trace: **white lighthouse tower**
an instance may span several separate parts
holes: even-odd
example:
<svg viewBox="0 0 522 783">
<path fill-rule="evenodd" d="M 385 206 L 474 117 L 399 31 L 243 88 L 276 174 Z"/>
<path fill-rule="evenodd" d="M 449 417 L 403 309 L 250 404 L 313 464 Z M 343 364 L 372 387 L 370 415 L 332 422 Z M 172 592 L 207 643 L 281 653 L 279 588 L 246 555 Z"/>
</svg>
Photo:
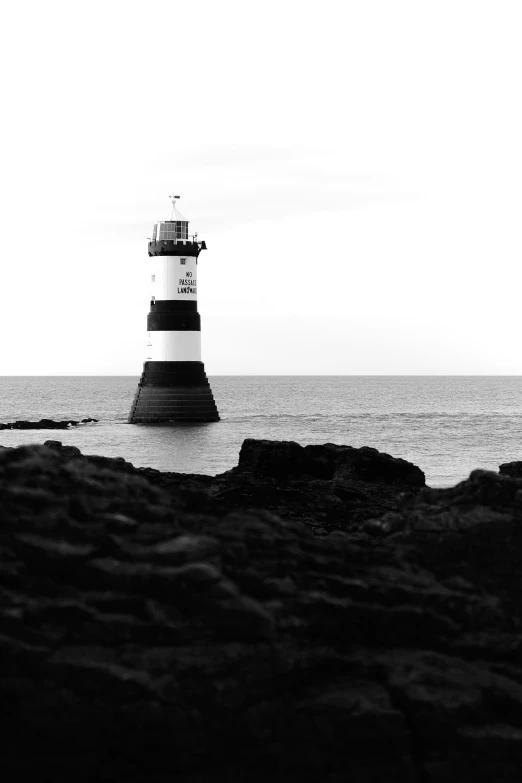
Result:
<svg viewBox="0 0 522 783">
<path fill-rule="evenodd" d="M 201 358 L 201 335 L 200 318 L 197 308 L 197 270 L 199 253 L 206 248 L 206 244 L 188 233 L 188 220 L 177 210 L 176 201 L 180 196 L 173 196 L 170 219 L 155 224 L 149 245 L 151 298 L 147 326 L 147 354 L 142 374 L 129 416 L 129 423 L 148 423 L 176 421 L 199 422 L 219 421 L 219 416 Z"/>
</svg>

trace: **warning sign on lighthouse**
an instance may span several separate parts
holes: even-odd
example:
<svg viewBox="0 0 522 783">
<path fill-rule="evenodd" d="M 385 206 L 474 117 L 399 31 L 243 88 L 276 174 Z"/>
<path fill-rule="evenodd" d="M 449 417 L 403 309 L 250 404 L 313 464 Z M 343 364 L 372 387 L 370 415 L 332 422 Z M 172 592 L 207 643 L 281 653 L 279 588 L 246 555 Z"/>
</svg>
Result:
<svg viewBox="0 0 522 783">
<path fill-rule="evenodd" d="M 187 278 L 180 278 L 179 281 L 177 293 L 186 295 L 187 294 L 192 294 L 195 296 L 197 295 L 196 280 L 192 276 L 192 272 L 187 272 Z"/>
<path fill-rule="evenodd" d="M 183 258 L 172 256 L 157 256 L 152 259 L 152 273 L 151 296 L 158 300 L 168 300 L 172 301 L 177 299 L 193 301 L 197 301 L 197 269 L 196 258 L 188 256 Z"/>
</svg>

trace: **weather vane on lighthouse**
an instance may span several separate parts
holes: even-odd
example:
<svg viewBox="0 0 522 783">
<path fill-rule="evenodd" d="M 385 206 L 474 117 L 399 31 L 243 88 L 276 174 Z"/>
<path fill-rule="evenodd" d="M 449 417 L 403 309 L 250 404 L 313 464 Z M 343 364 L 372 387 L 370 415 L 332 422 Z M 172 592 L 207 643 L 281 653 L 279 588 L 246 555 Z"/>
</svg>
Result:
<svg viewBox="0 0 522 783">
<path fill-rule="evenodd" d="M 171 219 L 176 219 L 172 217 L 176 209 L 176 201 L 180 199 L 180 195 L 169 195 L 169 197 L 172 203 L 172 208 L 173 212 L 171 214 Z"/>
<path fill-rule="evenodd" d="M 172 211 L 169 219 L 155 224 L 148 246 L 148 254 L 151 260 L 151 295 L 150 310 L 147 321 L 148 338 L 147 347 L 148 353 L 129 416 L 129 423 L 186 422 L 204 422 L 219 421 L 219 416 L 201 358 L 201 333 L 200 318 L 197 308 L 197 265 L 200 252 L 206 248 L 206 243 L 188 234 L 188 220 L 177 210 L 176 202 L 181 196 L 171 195 Z"/>
</svg>

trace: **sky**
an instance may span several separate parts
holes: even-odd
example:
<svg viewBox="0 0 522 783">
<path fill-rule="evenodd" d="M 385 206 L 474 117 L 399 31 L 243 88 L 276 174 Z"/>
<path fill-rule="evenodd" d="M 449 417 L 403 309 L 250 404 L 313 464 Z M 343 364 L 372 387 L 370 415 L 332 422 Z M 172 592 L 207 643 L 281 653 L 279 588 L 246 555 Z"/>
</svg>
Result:
<svg viewBox="0 0 522 783">
<path fill-rule="evenodd" d="M 207 374 L 521 374 L 522 200 L 521 3 L 517 0 L 350 0 L 237 2 L 233 0 L 61 2 L 13 2 L 3 13 L 0 54 L 3 77 L 1 143 L 0 375 L 139 375 L 146 355 L 146 319 L 150 300 L 147 242 L 154 223 L 169 216 L 169 194 L 181 195 L 178 206 L 207 245 L 198 267 L 198 303 L 202 321 L 202 350 Z"/>
</svg>

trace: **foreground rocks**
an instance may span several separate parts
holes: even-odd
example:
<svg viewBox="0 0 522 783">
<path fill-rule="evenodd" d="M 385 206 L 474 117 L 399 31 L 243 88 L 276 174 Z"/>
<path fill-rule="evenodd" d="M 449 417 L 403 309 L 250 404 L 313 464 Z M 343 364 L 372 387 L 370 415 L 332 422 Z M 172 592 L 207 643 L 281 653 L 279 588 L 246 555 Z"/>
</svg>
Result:
<svg viewBox="0 0 522 783">
<path fill-rule="evenodd" d="M 232 511 L 260 506 L 285 519 L 302 522 L 317 535 L 324 535 L 334 530 L 357 532 L 364 521 L 396 508 L 398 499 L 425 486 L 425 475 L 416 465 L 367 447 L 359 448 L 329 444 L 303 447 L 296 443 L 246 439 L 242 446 L 237 467 L 212 479 L 210 477 L 163 473 L 151 478 L 165 488 L 170 489 L 178 487 L 207 490 L 222 508 Z"/>
<path fill-rule="evenodd" d="M 519 780 L 522 761 L 522 594 L 519 589 L 522 479 L 479 471 L 451 490 L 428 490 L 419 469 L 372 450 L 249 442 L 243 448 L 238 468 L 215 479 L 136 470 L 122 460 L 83 457 L 76 449 L 58 444 L 0 450 L 0 596 L 0 690 L 3 775 L 57 781 L 201 782 L 211 780 L 264 783 L 268 780 L 463 783 Z M 359 506 L 340 505 L 337 524 L 330 499 L 316 510 L 313 503 L 339 485 L 360 488 Z M 283 508 L 285 520 L 266 510 L 243 510 L 265 486 L 272 489 L 268 505 Z M 314 514 L 334 529 L 330 534 L 312 535 Z M 291 491 L 296 493 L 299 522 L 290 520 Z M 385 510 L 370 520 L 369 506 Z"/>
<path fill-rule="evenodd" d="M 92 418 L 85 418 L 80 421 L 72 420 L 56 421 L 48 419 L 42 419 L 37 422 L 20 420 L 9 423 L 0 423 L 0 430 L 38 430 L 47 429 L 62 430 L 81 425 L 81 424 L 94 423 L 99 420 Z"/>
</svg>

